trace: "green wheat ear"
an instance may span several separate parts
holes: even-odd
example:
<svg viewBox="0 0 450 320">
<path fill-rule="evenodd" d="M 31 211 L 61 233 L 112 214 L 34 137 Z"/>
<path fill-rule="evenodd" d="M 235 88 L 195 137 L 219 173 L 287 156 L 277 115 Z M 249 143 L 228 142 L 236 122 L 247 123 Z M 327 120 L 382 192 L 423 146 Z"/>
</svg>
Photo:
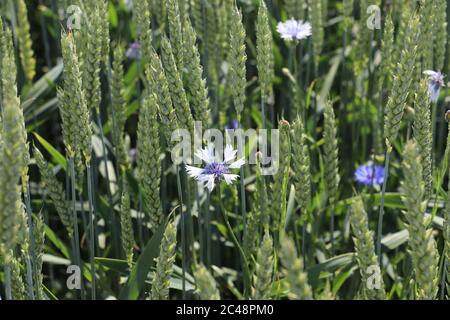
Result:
<svg viewBox="0 0 450 320">
<path fill-rule="evenodd" d="M 425 185 L 423 181 L 423 172 L 422 161 L 417 143 L 413 141 L 409 141 L 404 147 L 402 167 L 403 168 L 404 178 L 401 184 L 402 200 L 407 209 L 404 214 L 407 224 L 409 235 L 408 245 L 414 268 L 418 299 L 434 299 L 436 295 L 438 286 L 436 282 L 437 276 L 437 264 L 438 254 L 436 250 L 436 244 L 433 237 L 432 230 L 425 219 L 426 204 L 425 195 Z"/>
<path fill-rule="evenodd" d="M 272 48 L 273 44 L 273 40 L 269 22 L 269 15 L 264 0 L 261 0 L 258 15 L 256 26 L 257 48 L 257 65 L 261 88 L 262 98 L 264 101 L 268 101 L 272 95 L 272 83 L 274 76 L 274 60 Z"/>
<path fill-rule="evenodd" d="M 143 202 L 145 210 L 148 214 L 151 224 L 151 229 L 156 230 L 163 221 L 163 217 L 160 198 L 160 188 L 161 170 L 160 155 L 161 153 L 159 135 L 159 128 L 157 120 L 157 114 L 158 106 L 155 98 L 153 94 L 149 94 L 144 100 L 140 111 L 137 136 L 138 135 L 137 147 L 138 153 L 137 163 L 139 176 L 139 182 L 142 192 Z"/>
<path fill-rule="evenodd" d="M 189 19 L 186 19 L 184 25 L 184 39 L 185 43 L 184 50 L 185 62 L 184 73 L 186 89 L 188 94 L 190 103 L 195 114 L 194 116 L 196 121 L 201 121 L 204 129 L 209 128 L 211 120 L 210 101 L 208 95 L 208 89 L 206 85 L 206 81 L 203 77 L 203 68 L 201 64 L 201 59 L 196 42 L 197 38 L 196 33 L 191 24 Z"/>
<path fill-rule="evenodd" d="M 67 202 L 62 184 L 58 181 L 52 171 L 49 167 L 42 154 L 35 146 L 34 149 L 34 157 L 40 173 L 41 175 L 43 185 L 46 191 L 49 195 L 56 210 L 61 220 L 67 231 L 68 235 L 73 235 L 73 222 L 72 218 L 71 211 Z"/>
<path fill-rule="evenodd" d="M 281 238 L 279 254 L 281 262 L 284 268 L 283 269 L 289 288 L 288 298 L 295 300 L 309 300 L 313 299 L 313 295 L 311 287 L 308 282 L 308 277 L 304 269 L 303 259 L 297 255 L 297 251 L 293 240 L 283 234 Z"/>
<path fill-rule="evenodd" d="M 142 55 L 141 62 L 142 66 L 146 66 L 151 59 L 152 38 L 151 17 L 149 3 L 149 1 L 145 0 L 133 0 L 133 21 L 136 27 L 137 32 L 139 41 L 141 45 Z"/>
<path fill-rule="evenodd" d="M 273 254 L 274 250 L 272 238 L 267 230 L 261 244 L 258 249 L 257 253 L 257 257 L 255 269 L 255 273 L 253 279 L 254 293 L 253 295 L 255 300 L 264 300 L 269 298 L 272 285 L 272 279 L 274 263 L 273 258 Z"/>
<path fill-rule="evenodd" d="M 19 45 L 20 57 L 22 65 L 25 75 L 26 79 L 30 82 L 32 81 L 35 75 L 36 63 L 32 46 L 32 42 L 30 32 L 30 25 L 28 19 L 28 11 L 24 0 L 19 0 L 17 6 L 18 11 L 17 12 L 18 20 L 17 31 L 17 36 Z"/>
<path fill-rule="evenodd" d="M 167 0 L 167 6 L 168 20 L 170 40 L 171 47 L 173 48 L 173 54 L 176 66 L 178 70 L 182 70 L 184 63 L 183 41 L 182 26 L 182 22 L 180 13 L 179 0 Z"/>
<path fill-rule="evenodd" d="M 246 85 L 246 63 L 247 59 L 245 41 L 246 33 L 242 21 L 242 13 L 236 6 L 232 11 L 231 17 L 230 42 L 229 62 L 230 64 L 230 89 L 234 104 L 234 106 L 239 118 L 244 108 Z"/>
<path fill-rule="evenodd" d="M 98 3 L 99 11 L 100 18 L 99 33 L 101 52 L 101 59 L 104 64 L 109 64 L 110 46 L 110 38 L 109 29 L 110 25 L 109 20 L 110 22 L 109 15 L 109 0 L 101 0 L 96 2 Z"/>
<path fill-rule="evenodd" d="M 273 182 L 271 186 L 271 190 L 272 198 L 270 204 L 270 213 L 272 217 L 272 222 L 271 226 L 273 231 L 275 232 L 284 227 L 286 212 L 286 197 L 288 189 L 289 173 L 291 157 L 290 125 L 286 120 L 281 120 L 279 123 L 279 149 L 275 159 L 278 159 L 278 169 L 273 176 Z"/>
<path fill-rule="evenodd" d="M 420 84 L 414 100 L 414 109 L 415 113 L 414 117 L 413 128 L 414 137 L 417 143 L 422 161 L 423 171 L 423 177 L 425 184 L 425 198 L 430 199 L 433 185 L 432 168 L 432 134 L 431 111 L 430 113 L 431 103 L 429 94 L 427 81 L 423 80 Z"/>
<path fill-rule="evenodd" d="M 23 300 L 27 299 L 27 297 L 25 285 L 23 281 L 22 273 L 23 273 L 22 267 L 22 263 L 17 258 L 13 257 L 10 262 L 11 270 L 11 276 L 12 296 L 13 300 Z M 13 255 L 12 251 L 10 254 Z"/>
<path fill-rule="evenodd" d="M 412 83 L 416 62 L 417 43 L 419 38 L 418 19 L 415 15 L 410 19 L 410 23 L 406 31 L 404 42 L 404 46 L 399 59 L 393 79 L 393 83 L 391 93 L 386 106 L 386 111 L 384 127 L 384 133 L 388 149 L 390 150 L 396 138 L 397 138 L 409 94 L 410 95 L 412 87 Z"/>
<path fill-rule="evenodd" d="M 77 51 L 80 64 L 79 65 L 80 71 L 82 74 L 82 86 L 84 91 L 86 103 L 89 109 L 98 114 L 101 100 L 101 89 L 100 72 L 102 59 L 103 41 L 103 21 L 100 10 L 101 10 L 101 4 L 104 0 L 93 2 L 87 2 L 85 10 L 87 10 L 86 16 L 89 21 L 86 25 L 86 27 L 82 29 L 81 33 L 77 39 Z"/>
<path fill-rule="evenodd" d="M 194 272 L 194 276 L 196 283 L 196 291 L 199 295 L 201 300 L 220 300 L 220 295 L 215 279 L 203 264 L 199 264 Z"/>
<path fill-rule="evenodd" d="M 352 204 L 351 225 L 354 237 L 353 238 L 355 246 L 356 257 L 361 275 L 362 293 L 366 299 L 386 299 L 384 288 L 384 284 L 381 275 L 381 270 L 378 263 L 378 259 L 375 253 L 375 249 L 373 237 L 373 233 L 369 230 L 368 217 L 364 207 L 363 201 L 361 196 L 356 196 L 353 201 Z M 367 287 L 371 279 L 370 279 L 373 273 L 372 267 L 380 272 L 380 288 L 369 288 Z"/>
<path fill-rule="evenodd" d="M 160 246 L 160 252 L 159 257 L 155 259 L 156 261 L 156 271 L 154 272 L 152 284 L 151 295 L 151 300 L 167 300 L 169 297 L 170 275 L 171 275 L 176 253 L 175 251 L 176 247 L 176 227 L 174 221 L 168 223 Z"/>
<path fill-rule="evenodd" d="M 419 16 L 420 20 L 421 36 L 419 44 L 419 54 L 422 61 L 422 70 L 428 70 L 433 69 L 433 41 L 435 32 L 434 27 L 435 13 L 434 11 L 435 1 L 420 0 L 420 7 Z"/>
<path fill-rule="evenodd" d="M 194 121 L 190 107 L 179 70 L 177 67 L 173 50 L 171 44 L 167 38 L 163 35 L 161 42 L 161 48 L 162 52 L 161 54 L 171 96 L 173 105 L 175 111 L 179 126 L 184 129 L 188 129 L 193 137 L 194 125 Z"/>
<path fill-rule="evenodd" d="M 127 118 L 127 108 L 125 94 L 124 67 L 123 68 L 124 56 L 124 48 L 119 44 L 115 47 L 113 56 L 114 58 L 111 73 L 111 81 L 110 85 L 111 95 L 111 112 L 114 131 L 112 132 L 116 157 L 118 165 L 120 168 L 128 166 L 128 158 L 127 156 L 124 138 L 125 125 Z"/>
<path fill-rule="evenodd" d="M 330 206 L 334 207 L 337 200 L 338 188 L 340 180 L 339 171 L 339 153 L 336 120 L 332 104 L 330 101 L 326 103 L 324 115 L 324 152 L 325 178 L 327 194 L 329 200 Z"/>
<path fill-rule="evenodd" d="M 17 93 L 15 63 L 11 33 L 7 30 L 6 37 L 6 50 L 2 56 L 2 75 L 3 101 L 2 118 L 0 130 L 0 211 L 0 255 L 8 264 L 9 252 L 17 245 L 21 223 L 22 208 L 20 188 L 18 184 L 20 177 L 23 173 L 27 164 L 25 161 L 27 152 L 26 135 L 23 113 Z"/>
<path fill-rule="evenodd" d="M 320 57 L 323 48 L 324 38 L 324 27 L 322 1 L 311 1 L 308 6 L 309 10 L 309 15 L 311 20 L 313 49 L 315 70 L 317 71 Z"/>
<path fill-rule="evenodd" d="M 160 58 L 152 47 L 151 49 L 150 62 L 146 67 L 145 73 L 149 94 L 154 94 L 157 100 L 159 116 L 162 123 L 162 130 L 165 136 L 166 142 L 172 147 L 171 136 L 174 131 L 178 129 L 177 117 L 173 105 L 168 80 L 164 71 Z"/>
<path fill-rule="evenodd" d="M 91 157 L 91 142 L 92 130 L 90 120 L 90 115 L 86 100 L 85 93 L 83 87 L 82 74 L 80 70 L 80 65 L 73 35 L 70 33 L 66 35 L 62 35 L 61 43 L 64 63 L 64 90 L 58 89 L 58 96 L 60 103 L 60 110 L 62 122 L 64 142 L 66 146 L 69 156 L 79 161 L 83 158 L 84 163 L 89 164 Z"/>
<path fill-rule="evenodd" d="M 123 249 L 126 255 L 127 261 L 130 268 L 132 267 L 133 259 L 134 236 L 133 229 L 132 219 L 131 215 L 130 198 L 126 177 L 124 177 L 123 182 L 122 199 L 121 197 L 120 215 L 121 235 L 122 245 Z"/>
<path fill-rule="evenodd" d="M 311 198 L 311 183 L 310 160 L 309 148 L 306 142 L 306 137 L 303 124 L 300 118 L 297 118 L 293 125 L 293 129 L 291 133 L 292 149 L 292 162 L 291 166 L 295 174 L 294 179 L 294 184 L 296 192 L 296 198 L 301 211 L 303 214 L 301 220 L 303 222 L 307 221 L 312 222 L 312 215 L 309 209 Z"/>
</svg>

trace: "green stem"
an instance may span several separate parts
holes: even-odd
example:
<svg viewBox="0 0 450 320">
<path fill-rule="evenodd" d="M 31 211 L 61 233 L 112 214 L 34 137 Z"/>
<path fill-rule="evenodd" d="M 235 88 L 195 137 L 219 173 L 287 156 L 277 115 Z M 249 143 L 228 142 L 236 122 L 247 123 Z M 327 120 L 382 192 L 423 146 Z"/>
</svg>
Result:
<svg viewBox="0 0 450 320">
<path fill-rule="evenodd" d="M 11 281 L 11 268 L 9 264 L 5 264 L 4 268 L 5 278 L 5 296 L 6 300 L 12 300 L 12 296 Z"/>
<path fill-rule="evenodd" d="M 180 203 L 181 235 L 182 262 L 182 299 L 185 300 L 186 298 L 186 273 L 187 263 L 186 258 L 187 254 L 186 249 L 186 225 L 185 218 L 183 212 L 183 199 L 181 181 L 180 172 L 181 168 L 179 165 L 176 170 L 177 172 L 177 186 L 179 199 Z"/>
<path fill-rule="evenodd" d="M 385 175 L 384 177 L 381 195 L 380 209 L 379 213 L 378 222 L 377 232 L 376 247 L 376 253 L 378 257 L 379 261 L 379 265 L 381 269 L 382 265 L 381 246 L 382 231 L 383 223 L 384 210 L 386 188 L 388 179 L 390 158 L 391 152 L 390 148 L 389 146 L 387 151 L 386 149 L 385 166 L 384 171 Z"/>
<path fill-rule="evenodd" d="M 245 235 L 246 229 L 246 205 L 245 184 L 245 173 L 244 166 L 241 166 L 240 171 L 240 184 L 241 204 L 241 213 L 243 221 L 243 232 Z M 238 113 L 237 117 L 239 128 L 242 128 L 241 121 L 241 117 Z M 244 141 L 242 144 L 242 157 L 245 153 L 245 146 Z"/>
<path fill-rule="evenodd" d="M 95 261 L 94 256 L 95 258 L 95 229 L 94 231 L 95 212 L 93 202 L 92 174 L 92 170 L 91 166 L 87 166 L 88 191 L 89 207 L 89 213 L 90 245 L 90 256 L 91 274 L 92 278 L 91 297 L 92 300 L 96 300 L 96 278 Z"/>
<path fill-rule="evenodd" d="M 210 268 L 212 256 L 211 243 L 212 232 L 211 223 L 210 199 L 210 194 L 209 190 L 207 190 L 206 209 L 206 219 L 205 223 L 206 231 L 206 266 Z"/>
<path fill-rule="evenodd" d="M 35 253 L 35 243 L 33 223 L 31 206 L 30 195 L 30 190 L 28 182 L 26 186 L 26 191 L 24 195 L 25 197 L 25 203 L 29 230 L 30 244 L 30 251 Z M 33 267 L 31 260 L 30 252 L 28 252 L 26 260 L 27 266 L 27 273 L 28 293 L 31 300 L 35 300 L 33 278 L 37 279 L 36 271 Z M 35 288 L 37 293 L 39 288 Z"/>
<path fill-rule="evenodd" d="M 446 299 L 445 298 L 446 279 L 447 267 L 447 260 L 445 256 L 446 246 L 444 246 L 444 254 L 443 259 L 444 259 L 442 271 L 441 285 L 440 298 L 442 300 Z"/>
<path fill-rule="evenodd" d="M 78 228 L 78 219 L 76 207 L 76 185 L 75 168 L 74 161 L 73 157 L 70 157 L 71 183 L 71 196 L 73 215 L 72 215 L 74 231 L 73 237 L 74 235 L 74 245 L 75 253 L 74 251 L 75 262 L 81 271 L 82 269 L 80 251 L 79 229 Z M 80 291 L 82 300 L 85 300 L 85 296 L 83 286 L 83 282 L 81 278 L 81 286 Z"/>
<path fill-rule="evenodd" d="M 248 260 L 243 249 L 235 235 L 235 234 L 227 216 L 226 211 L 221 201 L 221 190 L 220 185 L 217 186 L 218 200 L 218 210 L 219 210 L 227 228 L 227 230 L 231 237 L 232 242 L 238 250 L 242 260 L 244 267 L 244 296 L 247 297 L 250 292 L 250 288 L 251 280 Z"/>
</svg>

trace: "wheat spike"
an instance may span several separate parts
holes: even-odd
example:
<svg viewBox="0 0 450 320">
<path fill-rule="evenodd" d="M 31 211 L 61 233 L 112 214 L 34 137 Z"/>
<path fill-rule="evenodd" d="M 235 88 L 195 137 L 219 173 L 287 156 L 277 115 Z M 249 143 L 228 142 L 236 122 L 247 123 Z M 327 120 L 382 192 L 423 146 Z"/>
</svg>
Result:
<svg viewBox="0 0 450 320">
<path fill-rule="evenodd" d="M 190 103 L 195 114 L 194 113 L 195 120 L 202 122 L 203 128 L 209 128 L 211 120 L 210 107 L 210 101 L 208 95 L 208 90 L 206 85 L 206 81 L 203 77 L 203 68 L 201 64 L 201 59 L 196 42 L 196 33 L 189 20 L 186 18 L 184 27 L 185 43 L 184 51 L 185 61 L 185 79 L 186 88 L 189 98 Z"/>
<path fill-rule="evenodd" d="M 355 250 L 361 277 L 362 288 L 363 296 L 367 299 L 386 299 L 384 288 L 384 284 L 381 275 L 381 270 L 378 263 L 378 259 L 375 253 L 375 249 L 373 237 L 373 233 L 369 230 L 367 213 L 364 208 L 364 204 L 361 196 L 357 196 L 352 203 L 351 224 L 352 230 L 354 235 L 353 239 L 355 246 Z M 379 288 L 373 287 L 375 288 L 368 287 L 374 269 L 380 271 L 380 279 L 378 279 L 380 285 Z"/>
<path fill-rule="evenodd" d="M 258 16 L 256 26 L 257 48 L 257 65 L 261 88 L 262 98 L 264 101 L 268 101 L 272 95 L 272 83 L 274 76 L 274 61 L 272 48 L 273 44 L 272 35 L 269 23 L 269 16 L 264 0 L 261 0 L 258 12 Z"/>
<path fill-rule="evenodd" d="M 300 118 L 297 118 L 293 125 L 293 129 L 291 133 L 292 149 L 292 168 L 295 173 L 294 179 L 294 184 L 296 192 L 296 198 L 299 206 L 303 214 L 302 219 L 303 222 L 307 221 L 312 222 L 312 216 L 309 209 L 311 198 L 311 183 L 310 160 L 309 148 L 306 142 L 306 138 L 303 124 Z"/>
<path fill-rule="evenodd" d="M 244 108 L 246 85 L 246 63 L 247 59 L 245 41 L 245 36 L 246 36 L 244 27 L 242 23 L 242 15 L 240 10 L 235 7 L 232 11 L 231 17 L 230 42 L 229 60 L 230 64 L 230 75 L 229 75 L 231 95 L 232 95 L 235 109 L 238 115 L 240 115 Z"/>
<path fill-rule="evenodd" d="M 418 28 L 418 18 L 414 15 L 411 19 L 410 23 L 405 35 L 404 46 L 399 59 L 393 79 L 393 83 L 391 93 L 386 106 L 386 113 L 384 127 L 384 133 L 388 149 L 391 149 L 394 142 L 398 135 L 400 127 L 408 97 L 411 91 L 412 81 L 414 73 L 418 38 L 419 33 Z"/>
<path fill-rule="evenodd" d="M 257 251 L 257 257 L 255 269 L 255 273 L 253 278 L 254 292 L 254 300 L 264 300 L 269 298 L 271 288 L 272 284 L 273 265 L 273 243 L 272 239 L 267 231 L 266 232 L 260 246 Z"/>
<path fill-rule="evenodd" d="M 434 299 L 437 292 L 437 287 L 435 282 L 437 277 L 436 252 L 435 242 L 432 234 L 432 230 L 427 227 L 427 223 L 424 216 L 427 201 L 425 199 L 425 185 L 423 181 L 423 172 L 422 161 L 417 143 L 413 141 L 409 141 L 404 148 L 402 165 L 404 176 L 402 183 L 401 191 L 403 195 L 402 200 L 407 209 L 404 213 L 409 234 L 409 239 L 408 243 L 413 263 L 415 274 L 415 281 L 417 285 L 417 295 L 418 299 Z"/>
<path fill-rule="evenodd" d="M 431 195 L 433 185 L 432 168 L 432 135 L 431 112 L 430 113 L 431 106 L 427 81 L 423 80 L 420 84 L 418 90 L 415 95 L 414 108 L 415 113 L 414 116 L 413 129 L 414 137 L 417 143 L 422 161 L 423 171 L 423 177 L 425 184 L 425 198 L 429 199 Z"/>
<path fill-rule="evenodd" d="M 172 268 L 175 260 L 176 236 L 176 228 L 174 222 L 169 222 L 166 228 L 160 247 L 160 252 L 159 256 L 156 260 L 156 270 L 153 276 L 151 295 L 151 300 L 166 300 L 169 298 L 169 294 L 170 276 L 172 272 Z"/>
<path fill-rule="evenodd" d="M 308 277 L 304 270 L 304 267 L 302 258 L 298 256 L 296 250 L 295 245 L 293 240 L 284 235 L 283 235 L 280 243 L 281 247 L 279 253 L 281 261 L 284 267 L 283 271 L 286 276 L 286 279 L 289 286 L 289 290 L 288 297 L 294 300 L 311 300 L 313 297 L 312 289 L 308 283 Z"/>
<path fill-rule="evenodd" d="M 32 48 L 32 42 L 30 32 L 30 25 L 28 19 L 28 12 L 26 4 L 24 0 L 19 0 L 17 4 L 17 14 L 18 20 L 17 31 L 17 36 L 19 45 L 20 57 L 23 69 L 27 80 L 31 82 L 36 74 L 36 60 L 34 56 L 34 52 Z"/>
<path fill-rule="evenodd" d="M 188 129 L 192 136 L 194 125 L 192 113 L 190 107 L 179 71 L 175 62 L 175 57 L 173 53 L 171 44 L 167 38 L 163 37 L 161 42 L 162 54 L 161 54 L 169 89 L 171 96 L 173 105 L 179 126 L 184 129 Z"/>
<path fill-rule="evenodd" d="M 137 141 L 138 156 L 137 160 L 139 176 L 139 181 L 142 192 L 144 207 L 150 219 L 152 229 L 155 230 L 159 227 L 163 219 L 160 197 L 160 184 L 161 172 L 160 153 L 161 155 L 157 118 L 157 112 L 158 106 L 155 98 L 153 94 L 149 94 L 143 101 L 140 113 L 138 127 L 138 143 Z"/>
<path fill-rule="evenodd" d="M 125 253 L 129 267 L 131 268 L 133 260 L 134 237 L 132 220 L 131 216 L 130 197 L 126 180 L 126 177 L 124 177 L 123 182 L 123 186 L 121 202 L 120 211 L 120 219 L 121 233 L 122 247 Z"/>
<path fill-rule="evenodd" d="M 194 277 L 196 282 L 196 286 L 197 286 L 196 290 L 199 295 L 201 300 L 220 300 L 220 294 L 217 288 L 216 282 L 214 278 L 211 274 L 205 267 L 203 264 L 197 266 L 196 270 L 194 272 Z"/>
</svg>

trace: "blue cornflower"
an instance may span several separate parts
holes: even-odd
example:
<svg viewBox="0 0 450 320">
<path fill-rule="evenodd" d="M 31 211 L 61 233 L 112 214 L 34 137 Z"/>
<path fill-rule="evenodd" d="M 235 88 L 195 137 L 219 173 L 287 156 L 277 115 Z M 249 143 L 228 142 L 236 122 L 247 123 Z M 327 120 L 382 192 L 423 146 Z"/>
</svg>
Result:
<svg viewBox="0 0 450 320">
<path fill-rule="evenodd" d="M 239 128 L 239 122 L 236 120 L 232 120 L 230 123 L 225 126 L 225 129 L 230 130 L 235 130 Z"/>
<path fill-rule="evenodd" d="M 140 59 L 141 57 L 141 46 L 139 42 L 134 42 L 130 44 L 128 49 L 126 52 L 126 56 L 130 59 Z"/>
<path fill-rule="evenodd" d="M 429 77 L 428 87 L 429 95 L 430 93 L 430 98 L 433 103 L 435 103 L 438 101 L 440 90 L 444 85 L 444 76 L 440 71 L 436 72 L 431 70 L 427 70 L 423 72 L 423 73 Z"/>
<path fill-rule="evenodd" d="M 297 40 L 302 40 L 312 35 L 312 28 L 310 22 L 305 22 L 300 20 L 298 21 L 294 19 L 291 19 L 285 22 L 279 22 L 277 26 L 277 30 L 280 34 L 283 39 L 288 41 Z"/>
<path fill-rule="evenodd" d="M 227 184 L 232 184 L 240 175 L 232 174 L 230 169 L 238 169 L 245 164 L 244 158 L 234 161 L 236 157 L 237 151 L 233 149 L 231 145 L 227 145 L 224 151 L 223 161 L 218 160 L 214 155 L 214 147 L 211 143 L 207 148 L 198 150 L 195 155 L 206 163 L 205 168 L 200 168 L 186 165 L 186 169 L 189 176 L 195 179 L 200 183 L 201 183 L 211 191 L 215 188 L 215 183 L 219 183 L 224 180 L 225 180 Z"/>
<path fill-rule="evenodd" d="M 354 175 L 357 182 L 369 187 L 374 186 L 380 186 L 383 184 L 385 175 L 383 166 L 375 165 L 370 162 L 366 164 L 359 166 Z"/>
</svg>

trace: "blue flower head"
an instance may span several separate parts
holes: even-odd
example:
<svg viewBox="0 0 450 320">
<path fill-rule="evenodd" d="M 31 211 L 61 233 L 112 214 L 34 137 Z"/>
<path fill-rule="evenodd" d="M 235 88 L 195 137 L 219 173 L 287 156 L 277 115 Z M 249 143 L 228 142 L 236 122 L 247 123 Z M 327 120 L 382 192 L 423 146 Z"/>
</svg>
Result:
<svg viewBox="0 0 450 320">
<path fill-rule="evenodd" d="M 383 166 L 375 165 L 371 162 L 367 163 L 367 164 L 359 166 L 355 172 L 355 178 L 357 182 L 366 186 L 371 187 L 380 186 L 383 184 L 385 175 Z"/>
<path fill-rule="evenodd" d="M 134 42 L 130 44 L 128 49 L 126 52 L 126 56 L 130 59 L 140 59 L 141 57 L 141 46 L 139 42 Z"/>
<path fill-rule="evenodd" d="M 423 73 L 428 76 L 428 89 L 430 96 L 431 102 L 435 103 L 438 101 L 440 90 L 444 85 L 444 76 L 440 71 L 436 72 L 431 70 L 427 70 L 423 72 Z"/>
<path fill-rule="evenodd" d="M 239 128 L 239 122 L 236 120 L 232 120 L 230 123 L 225 126 L 225 129 L 228 130 L 235 130 Z"/>
</svg>

